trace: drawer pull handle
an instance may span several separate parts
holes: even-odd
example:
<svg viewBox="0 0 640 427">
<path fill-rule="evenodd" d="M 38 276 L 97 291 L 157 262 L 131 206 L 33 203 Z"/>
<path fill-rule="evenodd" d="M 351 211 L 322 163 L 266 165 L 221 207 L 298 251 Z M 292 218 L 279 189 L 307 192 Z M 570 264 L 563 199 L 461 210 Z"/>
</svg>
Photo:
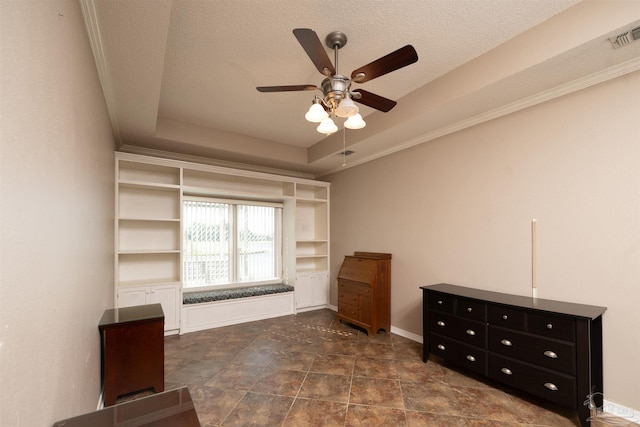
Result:
<svg viewBox="0 0 640 427">
<path fill-rule="evenodd" d="M 503 339 L 499 342 L 502 342 L 500 343 L 506 346 L 512 346 L 512 345 L 511 341 L 510 341 L 506 339 Z"/>
<path fill-rule="evenodd" d="M 439 344 L 438 343 L 437 348 L 443 351 L 445 350 L 445 346 L 441 344 Z"/>
<path fill-rule="evenodd" d="M 555 384 L 547 382 L 543 385 L 548 389 L 553 391 L 557 391 L 558 389 L 558 388 Z"/>
<path fill-rule="evenodd" d="M 549 330 L 553 329 L 553 325 L 550 323 L 549 322 L 546 326 L 548 330 L 549 328 Z"/>
<path fill-rule="evenodd" d="M 471 355 L 467 355 L 466 358 L 468 360 L 471 362 L 475 362 L 476 361 L 475 357 Z"/>
<path fill-rule="evenodd" d="M 437 303 L 438 305 L 442 305 L 443 303 L 443 301 L 442 300 L 438 300 Z"/>
<path fill-rule="evenodd" d="M 503 316 L 502 314 L 502 319 L 504 320 L 508 320 L 508 315 L 504 314 Z"/>
<path fill-rule="evenodd" d="M 556 353 L 552 351 L 546 350 L 543 354 L 547 357 L 554 359 L 557 359 L 558 357 Z"/>
<path fill-rule="evenodd" d="M 512 375 L 512 371 L 510 369 L 506 368 L 501 368 L 501 372 L 507 375 Z"/>
<path fill-rule="evenodd" d="M 445 322 L 441 321 L 439 321 L 438 320 L 437 325 L 443 327 L 445 326 Z"/>
<path fill-rule="evenodd" d="M 470 329 L 469 329 L 465 331 L 467 332 L 466 333 L 471 336 L 475 336 L 476 335 L 475 331 L 474 331 Z"/>
<path fill-rule="evenodd" d="M 472 307 L 467 307 L 466 311 L 470 313 L 471 311 L 472 313 Z"/>
</svg>

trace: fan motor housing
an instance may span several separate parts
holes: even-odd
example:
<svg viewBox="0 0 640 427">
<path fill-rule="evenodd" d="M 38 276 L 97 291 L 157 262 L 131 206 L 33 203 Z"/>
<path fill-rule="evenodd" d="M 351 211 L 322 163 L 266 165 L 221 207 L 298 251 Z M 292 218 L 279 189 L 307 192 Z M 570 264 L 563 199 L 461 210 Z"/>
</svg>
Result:
<svg viewBox="0 0 640 427">
<path fill-rule="evenodd" d="M 343 76 L 339 75 L 334 75 L 324 79 L 321 85 L 322 90 L 324 95 L 324 99 L 327 104 L 331 104 L 335 109 L 339 103 L 345 96 L 349 88 L 349 79 Z"/>
</svg>

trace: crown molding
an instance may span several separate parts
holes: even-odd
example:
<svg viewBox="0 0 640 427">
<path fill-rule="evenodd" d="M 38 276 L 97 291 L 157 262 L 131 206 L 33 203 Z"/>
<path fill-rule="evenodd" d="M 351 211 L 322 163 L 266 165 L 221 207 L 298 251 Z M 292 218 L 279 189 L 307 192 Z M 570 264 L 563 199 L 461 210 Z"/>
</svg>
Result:
<svg viewBox="0 0 640 427">
<path fill-rule="evenodd" d="M 81 9 L 92 52 L 94 57 L 99 78 L 101 84 L 112 129 L 117 149 L 123 146 L 123 141 L 118 120 L 118 111 L 111 77 L 109 71 L 108 61 L 105 54 L 95 0 L 80 0 Z"/>
<path fill-rule="evenodd" d="M 286 176 L 297 178 L 314 180 L 316 175 L 307 173 L 250 164 L 237 162 L 227 161 L 213 158 L 201 156 L 184 154 L 167 151 L 132 145 L 125 144 L 120 147 L 119 152 L 153 157 L 179 161 L 209 165 L 248 171 L 266 173 L 275 175 Z"/>
</svg>

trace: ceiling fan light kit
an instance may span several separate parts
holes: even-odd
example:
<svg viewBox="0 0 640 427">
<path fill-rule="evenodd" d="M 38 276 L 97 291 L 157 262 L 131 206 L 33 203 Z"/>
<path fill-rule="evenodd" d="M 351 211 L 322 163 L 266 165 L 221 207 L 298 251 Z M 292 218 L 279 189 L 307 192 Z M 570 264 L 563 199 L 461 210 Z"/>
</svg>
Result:
<svg viewBox="0 0 640 427">
<path fill-rule="evenodd" d="M 347 38 L 345 34 L 339 31 L 332 32 L 325 38 L 325 42 L 328 47 L 334 50 L 335 66 L 330 60 L 316 33 L 310 29 L 301 28 L 293 30 L 294 35 L 320 73 L 326 76 L 319 87 L 313 85 L 265 86 L 255 88 L 261 92 L 273 92 L 319 90 L 323 93 L 322 97 L 315 95 L 311 106 L 305 115 L 305 119 L 311 122 L 320 124 L 317 128 L 318 132 L 329 135 L 335 132 L 339 129 L 330 117 L 334 116 L 348 119 L 344 123 L 345 128 L 352 129 L 362 129 L 366 124 L 353 100 L 383 112 L 388 112 L 396 105 L 394 101 L 361 89 L 351 90 L 351 83 L 363 83 L 411 64 L 418 60 L 417 53 L 411 45 L 407 45 L 364 66 L 353 71 L 350 78 L 338 74 L 338 50 L 346 44 Z"/>
<path fill-rule="evenodd" d="M 345 122 L 344 125 L 346 128 L 355 130 L 364 128 L 366 126 L 366 122 L 365 122 L 362 117 L 359 113 L 349 117 Z"/>
<path fill-rule="evenodd" d="M 336 132 L 338 129 L 337 125 L 336 125 L 330 117 L 326 117 L 328 118 L 323 119 L 317 129 L 318 132 L 324 134 L 329 135 Z"/>
<path fill-rule="evenodd" d="M 348 94 L 340 102 L 337 108 L 335 109 L 335 113 L 337 117 L 347 118 L 359 113 L 359 109 L 352 100 Z"/>
<path fill-rule="evenodd" d="M 325 109 L 321 104 L 321 99 L 316 96 L 311 106 L 305 115 L 305 119 L 310 122 L 315 123 L 319 123 L 323 120 L 329 117 L 328 113 Z"/>
</svg>

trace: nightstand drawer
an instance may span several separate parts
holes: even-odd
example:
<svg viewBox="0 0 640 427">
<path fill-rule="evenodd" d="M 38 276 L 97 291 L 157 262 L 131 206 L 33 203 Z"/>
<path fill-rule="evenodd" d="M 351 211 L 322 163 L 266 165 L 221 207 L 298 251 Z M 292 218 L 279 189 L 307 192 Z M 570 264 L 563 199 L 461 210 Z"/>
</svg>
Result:
<svg viewBox="0 0 640 427">
<path fill-rule="evenodd" d="M 466 345 L 437 334 L 430 334 L 430 351 L 437 355 L 482 375 L 486 375 L 486 360 L 487 354 L 485 350 L 472 346 Z"/>
<path fill-rule="evenodd" d="M 487 329 L 486 324 L 465 319 L 433 311 L 431 311 L 429 317 L 429 330 L 439 334 L 445 336 L 461 341 L 468 344 L 480 347 L 486 347 L 486 341 Z"/>
<path fill-rule="evenodd" d="M 553 372 L 511 359 L 493 354 L 489 354 L 488 367 L 488 376 L 493 379 L 522 390 L 545 399 L 573 409 L 577 409 L 576 400 L 576 382 L 574 377 Z"/>
<path fill-rule="evenodd" d="M 530 334 L 490 326 L 489 329 L 488 347 L 489 351 L 498 353 L 510 357 L 535 364 L 539 366 L 572 375 L 576 374 L 576 358 L 575 345 L 572 343 L 543 338 Z"/>
<path fill-rule="evenodd" d="M 522 309 L 518 309 L 510 307 L 490 304 L 488 307 L 488 320 L 489 324 L 496 325 L 501 327 L 525 331 L 525 313 Z"/>
<path fill-rule="evenodd" d="M 529 312 L 527 315 L 527 328 L 529 332 L 547 337 L 561 339 L 567 341 L 575 342 L 575 323 L 574 319 L 546 314 Z"/>
</svg>

